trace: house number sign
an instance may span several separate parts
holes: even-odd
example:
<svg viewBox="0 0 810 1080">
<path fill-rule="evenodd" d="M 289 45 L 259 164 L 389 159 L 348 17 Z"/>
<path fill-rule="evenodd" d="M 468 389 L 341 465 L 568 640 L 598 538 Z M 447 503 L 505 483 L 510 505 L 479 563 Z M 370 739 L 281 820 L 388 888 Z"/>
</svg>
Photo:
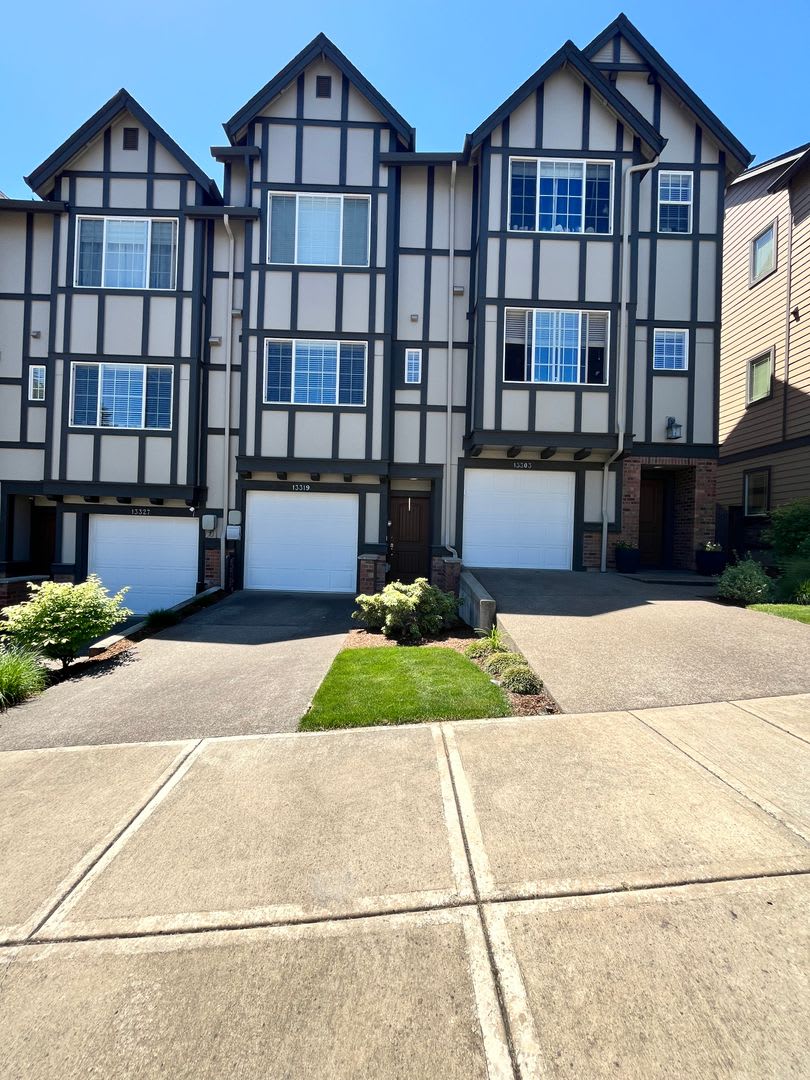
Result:
<svg viewBox="0 0 810 1080">
<path fill-rule="evenodd" d="M 143 507 L 131 507 L 131 515 L 136 516 L 149 516 L 151 513 L 151 509 Z"/>
<path fill-rule="evenodd" d="M 532 470 L 534 463 L 530 461 L 520 461 L 516 460 L 512 462 L 512 468 L 520 470 Z"/>
<path fill-rule="evenodd" d="M 291 490 L 294 492 L 307 492 L 311 490 L 311 485 L 308 483 L 291 483 Z"/>
</svg>

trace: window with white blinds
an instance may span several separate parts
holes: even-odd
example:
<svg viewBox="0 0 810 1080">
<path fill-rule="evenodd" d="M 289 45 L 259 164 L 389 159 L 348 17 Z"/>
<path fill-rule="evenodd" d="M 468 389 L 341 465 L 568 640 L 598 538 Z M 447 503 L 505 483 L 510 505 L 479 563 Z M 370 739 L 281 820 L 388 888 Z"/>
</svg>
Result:
<svg viewBox="0 0 810 1080">
<path fill-rule="evenodd" d="M 505 314 L 504 355 L 504 381 L 509 382 L 606 385 L 607 381 L 607 364 L 609 313 L 601 312 L 542 309 L 507 309 Z"/>
<path fill-rule="evenodd" d="M 303 193 L 272 193 L 269 198 L 268 262 L 272 263 L 331 266 L 367 266 L 369 262 L 369 234 L 370 200 L 368 196 L 327 195 Z"/>
</svg>

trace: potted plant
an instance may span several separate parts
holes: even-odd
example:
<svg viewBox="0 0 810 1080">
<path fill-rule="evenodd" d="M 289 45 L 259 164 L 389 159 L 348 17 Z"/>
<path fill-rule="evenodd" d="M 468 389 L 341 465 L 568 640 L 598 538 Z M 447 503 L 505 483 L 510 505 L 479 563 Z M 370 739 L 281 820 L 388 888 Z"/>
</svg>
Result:
<svg viewBox="0 0 810 1080">
<path fill-rule="evenodd" d="M 714 541 L 708 541 L 701 548 L 697 549 L 695 557 L 697 573 L 706 576 L 712 576 L 721 574 L 725 568 L 727 560 L 721 545 Z"/>
<path fill-rule="evenodd" d="M 616 544 L 615 553 L 616 570 L 620 573 L 636 573 L 639 567 L 640 557 L 640 553 L 638 547 L 632 543 L 624 539 L 620 539 Z"/>
</svg>

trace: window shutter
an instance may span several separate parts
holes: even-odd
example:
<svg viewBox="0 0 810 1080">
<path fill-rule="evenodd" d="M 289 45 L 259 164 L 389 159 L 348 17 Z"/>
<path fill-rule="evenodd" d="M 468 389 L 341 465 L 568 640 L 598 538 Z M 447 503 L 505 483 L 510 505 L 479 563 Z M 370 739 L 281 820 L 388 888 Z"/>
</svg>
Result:
<svg viewBox="0 0 810 1080">
<path fill-rule="evenodd" d="M 139 128 L 125 127 L 123 130 L 123 150 L 137 150 L 139 143 Z"/>
</svg>

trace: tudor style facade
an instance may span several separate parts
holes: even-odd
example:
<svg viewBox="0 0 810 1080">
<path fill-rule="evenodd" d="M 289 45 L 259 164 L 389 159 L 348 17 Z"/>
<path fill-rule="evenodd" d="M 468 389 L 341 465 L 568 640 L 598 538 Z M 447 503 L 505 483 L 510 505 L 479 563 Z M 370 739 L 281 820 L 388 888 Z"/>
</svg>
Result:
<svg viewBox="0 0 810 1080">
<path fill-rule="evenodd" d="M 713 534 L 723 193 L 751 157 L 622 15 L 582 51 L 569 42 L 469 136 L 461 153 L 417 153 L 414 130 L 322 34 L 224 125 L 228 144 L 211 150 L 224 167 L 223 194 L 124 90 L 119 93 L 28 178 L 38 201 L 0 201 L 0 340 L 2 557 L 7 573 L 38 571 L 77 578 L 96 570 L 109 585 L 131 584 L 137 609 L 162 606 L 225 572 L 246 588 L 351 591 L 422 573 L 451 585 L 461 557 L 467 565 L 583 569 L 609 565 L 619 536 L 639 544 L 648 562 L 690 566 L 695 545 Z"/>
</svg>

